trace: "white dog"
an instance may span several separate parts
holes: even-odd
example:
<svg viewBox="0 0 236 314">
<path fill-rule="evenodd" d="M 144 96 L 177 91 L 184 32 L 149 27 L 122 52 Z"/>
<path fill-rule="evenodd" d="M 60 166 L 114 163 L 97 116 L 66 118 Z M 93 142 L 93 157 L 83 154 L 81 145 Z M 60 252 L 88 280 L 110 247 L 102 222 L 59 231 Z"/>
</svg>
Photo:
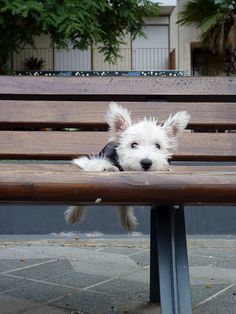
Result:
<svg viewBox="0 0 236 314">
<path fill-rule="evenodd" d="M 131 113 L 126 109 L 116 103 L 110 103 L 106 116 L 106 120 L 110 128 L 111 137 L 108 143 L 98 156 L 88 157 L 83 157 L 73 160 L 73 163 L 85 171 L 153 171 L 168 170 L 169 162 L 173 152 L 176 147 L 178 138 L 186 127 L 190 118 L 186 111 L 177 112 L 174 116 L 170 116 L 164 123 L 159 124 L 155 118 L 144 118 L 134 124 L 131 119 Z M 130 230 L 134 229 L 137 224 L 137 220 L 133 213 L 133 207 L 119 206 L 118 211 L 122 226 Z M 81 221 L 84 215 L 85 206 L 70 206 L 65 213 L 65 218 L 68 223 L 73 224 Z"/>
</svg>

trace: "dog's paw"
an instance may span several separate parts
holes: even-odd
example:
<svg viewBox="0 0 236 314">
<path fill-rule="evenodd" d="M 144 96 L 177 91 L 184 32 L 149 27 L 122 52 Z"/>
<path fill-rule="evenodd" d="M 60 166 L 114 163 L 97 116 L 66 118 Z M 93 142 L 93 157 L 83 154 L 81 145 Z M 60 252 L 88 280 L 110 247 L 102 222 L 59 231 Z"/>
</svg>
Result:
<svg viewBox="0 0 236 314">
<path fill-rule="evenodd" d="M 102 171 L 114 172 L 118 172 L 119 170 L 116 166 L 112 165 L 106 165 L 108 166 L 105 165 Z"/>
<path fill-rule="evenodd" d="M 114 172 L 115 171 L 119 171 L 119 169 L 112 164 L 109 160 L 105 158 L 93 157 L 90 158 L 86 157 L 80 157 L 82 158 L 74 159 L 72 163 L 78 166 L 85 171 L 110 171 Z"/>
<path fill-rule="evenodd" d="M 73 160 L 72 163 L 82 169 L 86 171 L 86 170 L 89 166 L 90 162 L 90 159 L 89 158 L 84 156 L 85 157 L 81 157 Z"/>
</svg>

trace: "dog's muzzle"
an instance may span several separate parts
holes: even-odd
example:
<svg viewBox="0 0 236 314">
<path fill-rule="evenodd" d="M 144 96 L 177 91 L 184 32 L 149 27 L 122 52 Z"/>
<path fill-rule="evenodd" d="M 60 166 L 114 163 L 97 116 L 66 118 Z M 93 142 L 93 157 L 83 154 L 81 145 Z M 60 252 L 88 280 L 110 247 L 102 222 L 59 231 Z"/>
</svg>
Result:
<svg viewBox="0 0 236 314">
<path fill-rule="evenodd" d="M 141 165 L 145 172 L 146 171 L 152 166 L 152 161 L 150 159 L 144 158 L 146 159 L 142 159 L 140 162 Z"/>
</svg>

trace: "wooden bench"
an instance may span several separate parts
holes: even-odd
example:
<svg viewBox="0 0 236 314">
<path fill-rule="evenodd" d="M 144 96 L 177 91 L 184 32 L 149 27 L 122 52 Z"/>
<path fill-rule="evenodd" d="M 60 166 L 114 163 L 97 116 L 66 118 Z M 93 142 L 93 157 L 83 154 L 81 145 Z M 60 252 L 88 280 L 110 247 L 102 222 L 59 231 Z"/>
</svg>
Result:
<svg viewBox="0 0 236 314">
<path fill-rule="evenodd" d="M 51 204 L 93 204 L 98 197 L 102 200 L 100 204 L 139 204 L 151 206 L 151 256 L 150 279 L 150 302 L 161 302 L 161 314 L 192 314 L 183 205 L 190 204 L 236 204 L 236 167 L 232 162 L 236 162 L 236 78 L 198 78 L 194 77 L 174 78 L 138 77 L 20 77 L 1 76 L 0 83 L 0 203 Z M 83 172 L 72 164 L 57 161 L 67 161 L 82 155 L 97 153 L 103 148 L 107 140 L 107 126 L 104 122 L 104 113 L 109 101 L 121 101 L 133 114 L 134 119 L 151 115 L 156 116 L 161 120 L 180 110 L 187 110 L 191 115 L 191 120 L 174 156 L 170 172 L 120 172 L 111 174 Z M 79 128 L 79 132 L 67 132 L 68 128 Z"/>
</svg>

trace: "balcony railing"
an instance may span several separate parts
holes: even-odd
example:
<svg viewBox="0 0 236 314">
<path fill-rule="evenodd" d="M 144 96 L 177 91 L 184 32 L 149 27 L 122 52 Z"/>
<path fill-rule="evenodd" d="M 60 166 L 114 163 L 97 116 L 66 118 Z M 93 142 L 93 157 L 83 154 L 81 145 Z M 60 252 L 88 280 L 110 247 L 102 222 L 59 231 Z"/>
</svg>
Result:
<svg viewBox="0 0 236 314">
<path fill-rule="evenodd" d="M 109 63 L 104 61 L 104 55 L 100 53 L 97 49 L 91 49 L 83 51 L 77 49 L 61 50 L 53 48 L 25 48 L 19 53 L 13 53 L 13 70 L 17 70 L 21 71 L 26 69 L 24 64 L 24 60 L 33 56 L 39 60 L 41 58 L 46 62 L 41 70 L 45 70 L 49 71 L 53 70 L 60 71 L 131 71 L 145 71 L 168 70 L 175 70 L 175 50 L 166 48 L 121 48 L 119 52 L 121 56 L 115 64 Z"/>
</svg>

